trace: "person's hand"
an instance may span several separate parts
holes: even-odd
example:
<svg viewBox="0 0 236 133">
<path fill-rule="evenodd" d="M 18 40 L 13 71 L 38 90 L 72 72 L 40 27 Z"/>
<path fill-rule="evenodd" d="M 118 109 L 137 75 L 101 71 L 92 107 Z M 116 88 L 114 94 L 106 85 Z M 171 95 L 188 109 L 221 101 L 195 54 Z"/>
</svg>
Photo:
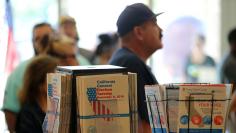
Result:
<svg viewBox="0 0 236 133">
<path fill-rule="evenodd" d="M 138 125 L 138 133 L 151 133 L 151 128 L 149 123 L 144 120 L 141 120 L 140 118 Z"/>
</svg>

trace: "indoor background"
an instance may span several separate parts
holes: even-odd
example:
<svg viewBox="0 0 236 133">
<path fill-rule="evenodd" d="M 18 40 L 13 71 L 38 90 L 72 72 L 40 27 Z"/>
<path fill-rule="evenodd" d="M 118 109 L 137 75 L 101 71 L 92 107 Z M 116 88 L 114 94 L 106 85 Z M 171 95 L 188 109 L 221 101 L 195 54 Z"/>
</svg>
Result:
<svg viewBox="0 0 236 133">
<path fill-rule="evenodd" d="M 91 51 L 95 49 L 97 42 L 97 36 L 102 33 L 111 32 L 116 31 L 116 21 L 120 12 L 128 5 L 137 2 L 145 3 L 151 7 L 155 13 L 164 12 L 162 15 L 157 17 L 157 22 L 163 30 L 164 35 L 163 40 L 164 48 L 155 53 L 148 62 L 156 76 L 160 84 L 168 83 L 187 82 L 183 76 L 184 70 L 184 60 L 189 53 L 193 45 L 194 45 L 192 41 L 196 34 L 202 34 L 205 38 L 205 42 L 204 49 L 205 53 L 213 58 L 217 65 L 228 51 L 227 35 L 231 28 L 236 27 L 236 18 L 235 14 L 236 10 L 235 6 L 236 2 L 235 0 L 98 0 L 39 0 L 35 1 L 29 0 L 9 0 L 12 13 L 12 29 L 16 59 L 15 65 L 16 64 L 33 56 L 33 52 L 31 40 L 32 36 L 32 28 L 36 23 L 44 21 L 48 22 L 53 25 L 54 28 L 57 28 L 58 19 L 60 15 L 69 15 L 75 18 L 80 38 L 78 45 Z M 6 79 L 9 73 L 5 72 L 6 60 L 8 59 L 7 54 L 9 26 L 6 17 L 6 6 L 6 1 L 2 0 L 0 3 L 0 79 L 0 106 L 2 106 Z M 217 83 L 216 73 L 217 68 L 209 70 L 208 79 L 203 79 L 203 80 Z M 0 132 L 6 131 L 5 119 L 3 113 L 0 111 Z"/>
</svg>

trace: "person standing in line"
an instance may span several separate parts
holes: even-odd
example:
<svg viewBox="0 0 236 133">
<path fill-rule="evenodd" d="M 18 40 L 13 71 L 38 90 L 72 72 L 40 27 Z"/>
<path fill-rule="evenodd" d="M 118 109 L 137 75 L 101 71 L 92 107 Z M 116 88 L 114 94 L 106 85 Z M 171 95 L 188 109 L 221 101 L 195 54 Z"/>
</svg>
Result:
<svg viewBox="0 0 236 133">
<path fill-rule="evenodd" d="M 60 66 L 76 66 L 80 65 L 79 59 L 78 59 L 76 55 L 77 55 L 77 51 L 76 46 L 73 39 L 67 36 L 63 35 L 59 35 L 53 39 L 52 40 L 50 47 L 48 48 L 46 53 L 51 56 L 56 57 L 60 59 Z"/>
<path fill-rule="evenodd" d="M 236 70 L 235 72 L 236 64 L 236 28 L 235 28 L 231 30 L 228 35 L 228 42 L 230 47 L 230 51 L 229 52 L 224 58 L 220 66 L 219 74 L 219 78 L 221 83 L 234 83 L 235 85 L 236 81 Z"/>
<path fill-rule="evenodd" d="M 204 78 L 205 82 L 210 81 L 215 81 L 212 79 L 215 79 L 215 75 L 211 75 L 211 72 L 210 74 L 209 70 L 215 70 L 215 68 L 216 64 L 214 60 L 211 56 L 207 55 L 204 50 L 205 42 L 206 41 L 204 35 L 200 34 L 198 34 L 197 36 L 196 34 L 196 39 L 194 41 L 193 47 L 191 50 L 191 52 L 187 58 L 187 62 L 185 66 L 185 70 L 186 78 L 187 83 L 200 83 Z M 208 70 L 208 77 L 202 77 L 206 75 L 203 75 L 201 73 L 206 71 L 207 70 Z"/>
<path fill-rule="evenodd" d="M 147 59 L 157 50 L 163 47 L 161 40 L 162 36 L 162 29 L 158 26 L 156 17 L 162 13 L 155 14 L 145 5 L 141 3 L 136 3 L 126 7 L 122 12 L 118 18 L 117 23 L 118 33 L 121 39 L 121 48 L 116 51 L 110 59 L 109 64 L 127 67 L 130 72 L 137 73 L 137 94 L 138 100 L 139 128 L 139 133 L 148 133 L 152 131 L 149 124 L 149 118 L 147 109 L 144 87 L 146 85 L 158 84 L 158 83 L 150 68 L 146 64 Z"/>
<path fill-rule="evenodd" d="M 97 37 L 99 38 L 100 42 L 97 46 L 90 61 L 93 65 L 102 65 L 107 64 L 109 60 L 114 52 L 119 46 L 119 38 L 117 34 L 115 33 L 104 33 L 106 34 L 101 34 Z"/>
<path fill-rule="evenodd" d="M 229 53 L 226 54 L 221 63 L 219 66 L 219 82 L 222 83 L 228 83 L 233 84 L 233 94 L 231 98 L 232 99 L 231 101 L 229 113 L 226 127 L 227 127 L 226 132 L 229 133 L 233 132 L 232 133 L 236 132 L 236 94 L 236 69 L 235 71 L 236 65 L 236 28 L 235 28 L 231 30 L 228 35 L 228 41 L 230 48 L 230 49 Z"/>
<path fill-rule="evenodd" d="M 79 64 L 83 66 L 84 65 L 90 65 L 91 63 L 89 62 L 89 58 L 91 55 L 92 54 L 91 51 L 81 48 L 78 46 L 79 38 L 79 36 L 77 30 L 76 22 L 74 18 L 70 16 L 66 15 L 62 16 L 61 15 L 59 22 L 59 29 L 58 29 L 60 34 L 65 35 L 73 39 L 74 39 L 74 43 L 76 47 L 77 53 L 77 59 L 79 60 Z"/>
<path fill-rule="evenodd" d="M 4 98 L 2 110 L 4 112 L 6 121 L 8 128 L 9 131 L 12 132 L 16 129 L 15 128 L 16 117 L 20 109 L 20 104 L 18 100 L 17 94 L 22 85 L 23 81 L 23 76 L 25 72 L 25 70 L 28 64 L 31 62 L 32 58 L 31 59 L 21 62 L 9 76 L 6 84 Z M 45 22 L 44 22 L 36 24 L 33 28 L 33 33 L 32 31 L 33 36 L 32 41 L 35 54 L 35 56 L 37 56 L 43 54 L 48 46 L 47 47 L 47 43 L 44 42 L 47 42 L 54 31 L 51 26 L 51 25 Z"/>
<path fill-rule="evenodd" d="M 34 57 L 27 67 L 25 73 L 23 80 L 23 85 L 18 94 L 21 107 L 21 108 L 17 116 L 15 132 L 18 133 L 41 133 L 43 132 L 42 128 L 42 124 L 46 114 L 47 108 L 47 82 L 46 78 L 47 73 L 51 73 L 55 71 L 57 65 L 59 65 L 59 60 L 58 58 L 47 55 L 41 55 Z"/>
</svg>

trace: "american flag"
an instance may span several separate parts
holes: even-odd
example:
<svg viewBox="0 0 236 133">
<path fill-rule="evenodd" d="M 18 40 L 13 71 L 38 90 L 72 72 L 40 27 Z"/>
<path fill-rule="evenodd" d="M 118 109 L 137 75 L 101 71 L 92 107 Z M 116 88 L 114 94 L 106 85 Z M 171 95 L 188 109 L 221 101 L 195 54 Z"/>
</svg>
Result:
<svg viewBox="0 0 236 133">
<path fill-rule="evenodd" d="M 18 63 L 19 59 L 17 51 L 15 41 L 14 43 L 13 33 L 13 29 L 12 12 L 11 7 L 10 0 L 6 0 L 6 19 L 8 26 L 8 37 L 7 52 L 6 59 L 5 70 L 8 74 L 14 70 L 14 69 Z"/>
<path fill-rule="evenodd" d="M 54 97 L 59 98 L 60 97 L 60 93 L 57 91 L 60 91 L 57 85 L 59 81 L 57 80 L 59 80 L 58 77 L 53 77 L 55 76 L 52 77 L 53 79 L 52 83 L 53 81 L 52 85 L 51 83 L 48 83 L 47 90 L 48 96 L 50 97 Z"/>
<path fill-rule="evenodd" d="M 113 114 L 109 108 L 108 109 L 109 102 L 112 102 L 108 100 L 109 101 L 103 101 L 97 100 L 97 97 L 96 88 L 88 88 L 87 90 L 88 100 L 89 100 L 92 107 L 93 111 L 95 115 L 109 115 Z M 114 119 L 111 117 L 104 117 L 104 120 L 108 121 L 112 121 Z"/>
<path fill-rule="evenodd" d="M 53 131 L 55 123 L 56 120 L 59 115 L 59 110 L 58 112 L 59 104 L 59 98 L 57 97 L 55 92 L 56 90 L 55 86 L 52 84 L 48 84 L 48 90 L 47 88 L 48 92 L 47 90 L 48 96 L 47 106 L 47 110 L 48 126 L 48 131 L 51 132 Z M 55 78 L 54 76 L 53 78 Z"/>
<path fill-rule="evenodd" d="M 53 88 L 52 84 L 48 84 L 48 95 L 49 97 L 53 97 Z"/>
</svg>

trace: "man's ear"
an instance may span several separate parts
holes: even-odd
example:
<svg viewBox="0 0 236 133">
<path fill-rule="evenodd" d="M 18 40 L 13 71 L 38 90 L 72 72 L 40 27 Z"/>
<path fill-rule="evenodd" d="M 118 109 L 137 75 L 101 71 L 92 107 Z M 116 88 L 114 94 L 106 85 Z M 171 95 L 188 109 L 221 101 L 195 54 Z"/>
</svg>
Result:
<svg viewBox="0 0 236 133">
<path fill-rule="evenodd" d="M 142 27 L 138 26 L 135 26 L 133 30 L 133 33 L 138 40 L 143 40 L 143 31 Z"/>
</svg>

